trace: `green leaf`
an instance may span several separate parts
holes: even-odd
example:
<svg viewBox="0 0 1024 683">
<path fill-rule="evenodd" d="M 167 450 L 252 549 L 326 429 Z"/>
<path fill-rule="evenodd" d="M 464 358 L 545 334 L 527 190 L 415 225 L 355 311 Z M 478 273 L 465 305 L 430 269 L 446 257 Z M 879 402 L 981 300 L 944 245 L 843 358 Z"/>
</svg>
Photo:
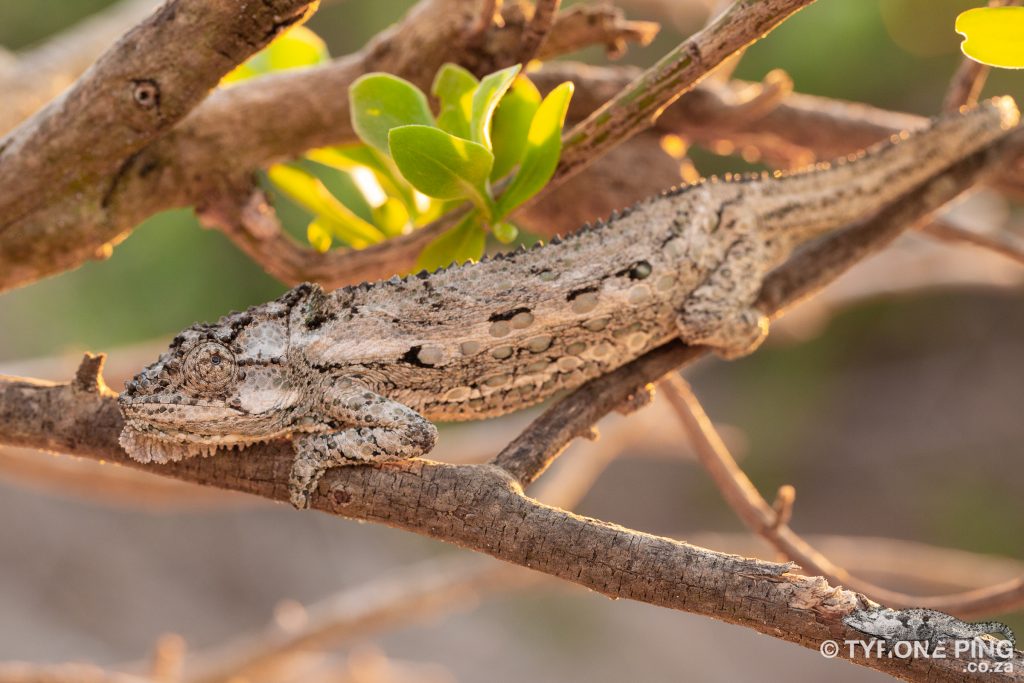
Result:
<svg viewBox="0 0 1024 683">
<path fill-rule="evenodd" d="M 440 111 L 437 117 L 437 123 L 440 128 L 459 137 L 469 139 L 472 110 L 473 94 L 480 82 L 467 70 L 453 63 L 446 63 L 439 70 L 432 85 L 431 92 L 440 101 Z"/>
<path fill-rule="evenodd" d="M 307 239 L 316 251 L 323 253 L 329 250 L 332 243 L 332 239 L 330 234 L 317 219 L 313 219 L 307 227 Z"/>
<path fill-rule="evenodd" d="M 291 28 L 280 35 L 262 50 L 228 74 L 222 79 L 221 84 L 233 83 L 257 76 L 277 71 L 320 64 L 329 61 L 330 57 L 325 42 L 312 31 L 304 26 L 299 25 Z"/>
<path fill-rule="evenodd" d="M 482 257 L 485 248 L 486 236 L 480 225 L 478 212 L 472 210 L 454 227 L 436 238 L 425 247 L 417 259 L 416 268 L 432 271 L 455 262 L 459 263 L 478 260 Z"/>
<path fill-rule="evenodd" d="M 490 131 L 491 127 L 491 119 L 498 104 L 521 69 L 521 65 L 517 64 L 484 77 L 477 88 L 472 97 L 471 120 L 471 139 L 489 150 L 492 148 Z"/>
<path fill-rule="evenodd" d="M 351 117 L 354 130 L 363 141 L 386 154 L 389 150 L 388 135 L 391 129 L 399 126 L 412 125 L 434 126 L 434 120 L 431 114 L 426 96 L 412 84 L 405 80 L 389 74 L 376 73 L 366 75 L 356 80 L 349 90 Z"/>
<path fill-rule="evenodd" d="M 317 177 L 301 169 L 286 165 L 280 164 L 269 167 L 267 173 L 269 179 L 278 189 L 315 216 L 323 228 L 357 248 L 377 243 L 385 239 L 385 235 L 373 225 L 359 217 L 332 195 Z"/>
<path fill-rule="evenodd" d="M 494 224 L 491 228 L 492 233 L 498 241 L 504 244 L 508 244 L 515 240 L 518 236 L 519 232 L 517 227 L 510 223 L 501 221 Z"/>
<path fill-rule="evenodd" d="M 411 125 L 393 128 L 389 136 L 391 155 L 405 179 L 424 195 L 441 199 L 468 198 L 489 215 L 493 206 L 488 187 L 488 181 L 493 162 L 493 156 L 489 150 L 474 142 L 456 137 L 437 128 L 419 125 Z"/>
<path fill-rule="evenodd" d="M 573 92 L 573 85 L 570 81 L 559 85 L 544 98 L 532 120 L 527 138 L 527 142 L 519 170 L 498 201 L 496 217 L 504 217 L 515 208 L 526 201 L 542 189 L 551 178 L 555 170 L 561 150 L 561 132 L 569 101 Z"/>
<path fill-rule="evenodd" d="M 521 74 L 514 81 L 507 93 L 501 100 L 493 116 L 491 128 L 492 148 L 495 158 L 491 176 L 492 180 L 500 179 L 510 172 L 521 160 L 525 151 L 528 134 L 532 120 L 541 102 L 541 95 L 532 82 Z"/>
</svg>

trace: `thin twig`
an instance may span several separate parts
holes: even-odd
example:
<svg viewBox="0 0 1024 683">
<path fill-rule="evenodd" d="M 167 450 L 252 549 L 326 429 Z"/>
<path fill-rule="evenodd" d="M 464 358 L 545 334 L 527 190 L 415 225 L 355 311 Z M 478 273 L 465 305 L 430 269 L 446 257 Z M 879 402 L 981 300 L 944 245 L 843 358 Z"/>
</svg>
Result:
<svg viewBox="0 0 1024 683">
<path fill-rule="evenodd" d="M 951 80 L 943 101 L 942 107 L 943 111 L 950 112 L 958 111 L 963 106 L 972 105 L 976 103 L 983 89 L 990 70 L 988 66 L 965 56 L 961 61 Z M 989 0 L 988 7 L 1001 7 L 1020 4 L 1018 0 Z"/>
<path fill-rule="evenodd" d="M 930 236 L 944 241 L 972 245 L 1000 255 L 1024 265 L 1024 242 L 1019 241 L 1012 243 L 1006 239 L 995 237 L 957 226 L 945 220 L 937 219 L 920 226 L 920 231 Z"/>
<path fill-rule="evenodd" d="M 592 45 L 604 45 L 607 55 L 613 58 L 622 56 L 630 43 L 645 46 L 651 43 L 661 28 L 657 23 L 645 21 L 627 20 L 621 10 L 613 6 L 600 4 L 595 6 L 587 5 L 576 5 L 559 13 L 546 37 L 536 50 L 536 58 L 547 59 L 574 52 Z"/>
<path fill-rule="evenodd" d="M 809 574 L 823 576 L 831 583 L 848 587 L 888 606 L 896 608 L 926 607 L 966 617 L 1009 612 L 1024 606 L 1024 576 L 993 586 L 954 594 L 935 596 L 916 596 L 884 588 L 851 575 L 844 569 L 834 564 L 788 526 L 788 508 L 777 509 L 763 498 L 732 456 L 687 383 L 674 373 L 662 380 L 659 385 L 684 428 L 701 462 L 725 500 L 749 529 L 767 540 L 786 557 L 796 562 Z"/>
<path fill-rule="evenodd" d="M 541 45 L 549 35 L 554 24 L 561 4 L 561 0 L 535 0 L 532 16 L 528 22 L 520 40 L 520 47 L 519 62 L 525 63 L 533 59 Z"/>
<path fill-rule="evenodd" d="M 564 149 L 551 184 L 556 185 L 572 176 L 606 151 L 650 126 L 660 113 L 728 57 L 766 34 L 776 26 L 815 0 L 737 0 L 734 5 L 703 30 L 676 47 L 613 98 L 566 134 Z"/>
</svg>

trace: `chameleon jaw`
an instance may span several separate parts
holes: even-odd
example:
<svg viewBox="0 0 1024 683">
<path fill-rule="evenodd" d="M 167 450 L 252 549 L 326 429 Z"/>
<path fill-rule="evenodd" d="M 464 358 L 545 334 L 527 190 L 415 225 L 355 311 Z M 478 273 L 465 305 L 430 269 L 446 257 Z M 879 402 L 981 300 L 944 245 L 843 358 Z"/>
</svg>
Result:
<svg viewBox="0 0 1024 683">
<path fill-rule="evenodd" d="M 140 429 L 126 423 L 119 438 L 119 443 L 132 458 L 138 462 L 164 464 L 198 456 L 209 457 L 215 454 L 221 448 L 240 450 L 254 444 L 268 441 L 269 439 L 252 439 L 240 440 L 227 437 L 212 437 L 208 440 L 198 440 L 195 435 L 176 435 L 145 428 Z"/>
<path fill-rule="evenodd" d="M 284 438 L 288 438 L 297 433 L 308 433 L 324 431 L 321 426 L 313 424 L 300 424 L 291 430 L 272 433 L 260 437 L 222 436 L 199 436 L 194 434 L 165 432 L 145 423 L 136 423 L 129 421 L 124 427 L 119 438 L 119 443 L 133 460 L 142 463 L 166 464 L 194 457 L 211 457 L 220 449 L 235 450 L 240 451 L 250 446 Z"/>
</svg>

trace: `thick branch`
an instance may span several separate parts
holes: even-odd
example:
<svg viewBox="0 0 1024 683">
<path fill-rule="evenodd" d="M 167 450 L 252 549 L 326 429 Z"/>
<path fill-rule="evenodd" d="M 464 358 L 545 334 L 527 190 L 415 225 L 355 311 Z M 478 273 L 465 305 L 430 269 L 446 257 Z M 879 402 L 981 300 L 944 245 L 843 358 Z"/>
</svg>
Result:
<svg viewBox="0 0 1024 683">
<path fill-rule="evenodd" d="M 0 233 L 24 216 L 73 189 L 107 177 L 116 183 L 120 169 L 145 145 L 170 128 L 199 103 L 226 73 L 271 41 L 280 31 L 306 17 L 312 0 L 276 0 L 252 5 L 249 11 L 240 12 L 235 4 L 206 0 L 171 0 L 122 38 L 70 89 L 0 140 L 0 214 Z"/>
<path fill-rule="evenodd" d="M 38 45 L 10 57 L 10 64 L 0 64 L 0 92 L 4 93 L 4 107 L 0 109 L 0 135 L 7 132 L 68 86 L 95 61 L 97 57 L 129 29 L 151 13 L 157 0 L 122 0 Z"/>
</svg>

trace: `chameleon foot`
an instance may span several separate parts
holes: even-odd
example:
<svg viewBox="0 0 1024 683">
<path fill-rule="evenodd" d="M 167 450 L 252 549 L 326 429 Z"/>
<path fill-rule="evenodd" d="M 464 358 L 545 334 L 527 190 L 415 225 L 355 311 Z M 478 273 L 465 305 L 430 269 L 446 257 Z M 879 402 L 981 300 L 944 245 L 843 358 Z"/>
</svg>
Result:
<svg viewBox="0 0 1024 683">
<path fill-rule="evenodd" d="M 681 339 L 688 344 L 711 346 L 716 354 L 725 359 L 729 360 L 745 356 L 757 349 L 767 336 L 769 329 L 769 320 L 764 314 L 754 309 L 746 309 L 723 319 L 716 319 L 716 324 L 706 331 L 694 330 L 694 321 L 699 318 L 692 310 L 687 312 L 677 320 Z"/>
</svg>

